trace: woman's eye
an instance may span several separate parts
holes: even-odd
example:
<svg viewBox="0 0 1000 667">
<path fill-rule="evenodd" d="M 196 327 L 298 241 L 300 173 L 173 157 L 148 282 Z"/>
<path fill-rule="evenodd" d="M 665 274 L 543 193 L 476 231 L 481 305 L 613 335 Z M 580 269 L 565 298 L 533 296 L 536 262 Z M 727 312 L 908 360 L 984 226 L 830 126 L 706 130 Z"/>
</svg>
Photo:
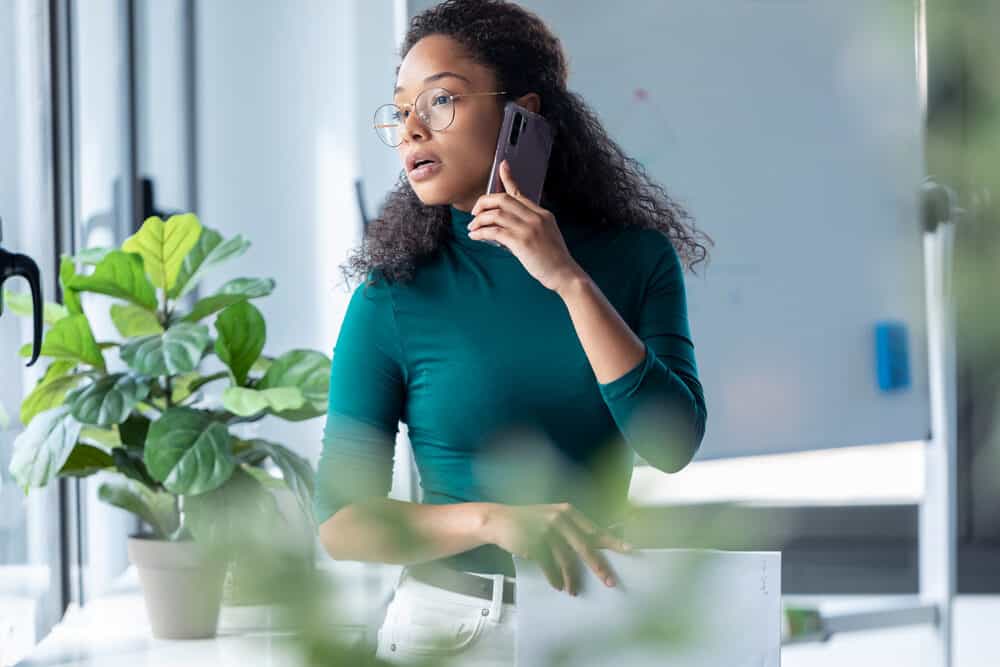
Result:
<svg viewBox="0 0 1000 667">
<path fill-rule="evenodd" d="M 449 101 L 449 97 L 445 95 L 440 95 L 435 98 L 435 105 L 439 104 L 447 104 Z"/>
</svg>

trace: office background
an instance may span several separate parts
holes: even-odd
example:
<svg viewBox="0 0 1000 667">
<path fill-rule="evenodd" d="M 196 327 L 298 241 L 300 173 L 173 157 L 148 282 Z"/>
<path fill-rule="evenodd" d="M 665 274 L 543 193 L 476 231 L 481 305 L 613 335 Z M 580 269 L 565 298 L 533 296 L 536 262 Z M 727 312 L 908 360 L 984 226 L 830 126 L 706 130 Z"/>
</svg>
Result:
<svg viewBox="0 0 1000 667">
<path fill-rule="evenodd" d="M 242 2 L 238 0 L 51 0 L 0 2 L 0 215 L 5 219 L 3 246 L 36 256 L 44 273 L 46 299 L 55 300 L 55 259 L 59 253 L 121 242 L 150 213 L 191 210 L 226 235 L 242 233 L 254 243 L 242 260 L 209 276 L 205 292 L 243 274 L 273 276 L 278 290 L 259 304 L 269 324 L 268 347 L 331 349 L 350 293 L 336 267 L 361 237 L 364 211 L 371 217 L 400 172 L 397 155 L 380 144 L 368 126 L 371 109 L 389 98 L 396 61 L 394 46 L 401 24 L 430 2 Z M 672 477 L 646 467 L 636 471 L 632 496 L 646 506 L 640 520 L 654 527 L 663 509 L 695 525 L 721 502 L 740 501 L 739 511 L 756 534 L 755 542 L 724 545 L 733 548 L 780 549 L 783 554 L 783 590 L 788 593 L 901 593 L 917 591 L 918 510 L 923 491 L 923 442 L 910 440 L 829 450 L 700 461 Z M 11 414 L 12 427 L 0 433 L 3 514 L 0 518 L 0 593 L 37 595 L 36 632 L 42 637 L 68 602 L 98 597 L 127 565 L 124 537 L 136 527 L 131 517 L 96 500 L 99 478 L 63 481 L 24 500 L 6 472 L 16 432 L 16 405 L 42 368 L 25 369 L 15 352 L 26 339 L 26 323 L 9 316 L 0 320 L 0 401 Z M 1000 522 L 995 478 L 984 464 L 998 445 L 992 431 L 997 392 L 995 360 L 958 348 L 958 593 L 1000 593 Z M 983 96 L 972 76 L 971 51 L 928 62 L 927 131 L 971 124 Z M 259 435 L 279 437 L 315 462 L 322 424 L 316 420 L 298 424 L 261 422 Z M 928 42 L 945 43 L 955 26 L 939 3 L 926 3 Z M 403 465 L 395 471 L 393 495 L 407 499 L 418 493 L 417 478 Z M 972 213 L 964 221 L 959 243 L 983 242 L 987 222 Z M 928 152 L 928 171 L 963 172 L 962 165 L 932 163 L 959 157 Z M 555 33 L 562 31 L 554 2 L 522 3 L 552 17 Z M 964 171 L 970 191 L 978 178 L 971 163 Z M 405 430 L 399 440 L 400 460 L 407 464 Z M 134 174 L 136 187 L 123 186 Z"/>
</svg>

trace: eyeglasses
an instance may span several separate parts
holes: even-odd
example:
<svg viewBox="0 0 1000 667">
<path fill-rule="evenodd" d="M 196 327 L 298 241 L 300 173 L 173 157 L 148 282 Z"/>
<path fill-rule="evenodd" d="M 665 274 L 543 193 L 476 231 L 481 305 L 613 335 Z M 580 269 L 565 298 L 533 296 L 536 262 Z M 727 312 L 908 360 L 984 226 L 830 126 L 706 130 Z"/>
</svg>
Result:
<svg viewBox="0 0 1000 667">
<path fill-rule="evenodd" d="M 423 90 L 417 96 L 412 105 L 403 105 L 414 108 L 421 122 L 432 131 L 440 131 L 450 126 L 455 116 L 454 100 L 461 98 L 482 95 L 504 95 L 507 91 L 454 94 L 444 88 L 435 87 Z M 374 115 L 374 128 L 380 139 L 390 147 L 396 147 L 401 143 L 406 121 L 402 110 L 396 104 L 390 103 L 378 107 Z"/>
</svg>

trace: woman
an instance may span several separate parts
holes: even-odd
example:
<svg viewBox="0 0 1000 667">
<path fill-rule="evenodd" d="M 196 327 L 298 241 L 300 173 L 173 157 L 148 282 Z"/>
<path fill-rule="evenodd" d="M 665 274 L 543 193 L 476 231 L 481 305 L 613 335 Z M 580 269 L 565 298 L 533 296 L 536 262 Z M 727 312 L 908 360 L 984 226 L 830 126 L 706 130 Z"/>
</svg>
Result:
<svg viewBox="0 0 1000 667">
<path fill-rule="evenodd" d="M 682 209 L 615 145 L 580 97 L 566 89 L 567 65 L 560 43 L 534 14 L 500 0 L 448 0 L 413 18 L 402 48 L 392 111 L 379 110 L 376 130 L 384 143 L 395 147 L 406 170 L 344 272 L 367 280 L 352 295 L 334 350 L 323 451 L 318 466 L 315 506 L 320 541 L 333 558 L 406 564 L 378 636 L 377 656 L 393 661 L 462 654 L 461 664 L 513 664 L 516 585 L 512 554 L 536 560 L 554 587 L 576 595 L 584 566 L 608 586 L 616 582 L 600 549 L 630 550 L 611 527 L 622 523 L 635 451 L 659 470 L 677 472 L 691 460 L 702 440 L 707 414 L 687 321 L 681 255 L 691 264 L 707 255 Z M 556 134 L 540 205 L 524 198 L 507 168 L 500 171 L 505 192 L 484 196 L 503 111 L 508 99 L 546 117 Z M 406 422 L 423 490 L 422 504 L 388 499 L 397 422 Z"/>
</svg>

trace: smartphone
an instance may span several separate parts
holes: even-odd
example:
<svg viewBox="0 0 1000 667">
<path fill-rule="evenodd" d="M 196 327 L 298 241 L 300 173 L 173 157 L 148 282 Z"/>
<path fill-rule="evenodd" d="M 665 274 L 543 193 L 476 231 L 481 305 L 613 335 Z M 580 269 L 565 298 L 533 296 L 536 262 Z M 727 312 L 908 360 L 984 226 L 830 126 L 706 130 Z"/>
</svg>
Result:
<svg viewBox="0 0 1000 667">
<path fill-rule="evenodd" d="M 536 204 L 540 203 L 555 131 L 542 115 L 534 113 L 512 101 L 508 101 L 505 106 L 504 113 L 487 187 L 487 194 L 505 191 L 499 171 L 501 162 L 507 159 L 514 179 L 524 195 Z M 501 243 L 484 239 L 486 243 L 505 248 Z"/>
</svg>

